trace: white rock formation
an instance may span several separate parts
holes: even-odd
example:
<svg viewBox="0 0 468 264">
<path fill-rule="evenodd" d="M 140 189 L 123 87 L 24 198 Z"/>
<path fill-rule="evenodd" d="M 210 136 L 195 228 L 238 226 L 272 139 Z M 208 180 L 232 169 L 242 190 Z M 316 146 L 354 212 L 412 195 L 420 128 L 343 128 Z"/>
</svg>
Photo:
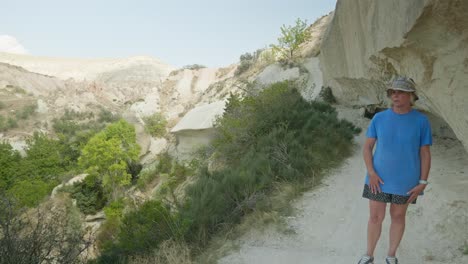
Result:
<svg viewBox="0 0 468 264">
<path fill-rule="evenodd" d="M 188 112 L 171 131 L 176 137 L 177 141 L 176 151 L 177 151 L 176 155 L 181 159 L 187 157 L 200 147 L 208 144 L 214 136 L 213 125 L 217 117 L 223 114 L 226 101 L 219 101 L 217 102 L 196 107 Z"/>
<path fill-rule="evenodd" d="M 260 84 L 266 85 L 281 81 L 298 79 L 300 76 L 300 71 L 298 67 L 288 68 L 284 69 L 278 64 L 273 64 L 268 66 L 256 77 L 255 81 L 259 83 Z"/>
<path fill-rule="evenodd" d="M 468 150 L 468 86 L 468 1 L 464 0 L 445 1 L 441 0 L 420 0 L 408 1 L 404 0 L 372 1 L 368 0 L 356 1 L 338 0 L 333 19 L 322 44 L 320 58 L 325 86 L 330 86 L 340 103 L 352 105 L 361 105 L 382 104 L 385 100 L 384 95 L 385 83 L 397 74 L 411 76 L 416 82 L 419 95 L 421 99 L 416 106 L 428 110 L 444 119 Z"/>
</svg>

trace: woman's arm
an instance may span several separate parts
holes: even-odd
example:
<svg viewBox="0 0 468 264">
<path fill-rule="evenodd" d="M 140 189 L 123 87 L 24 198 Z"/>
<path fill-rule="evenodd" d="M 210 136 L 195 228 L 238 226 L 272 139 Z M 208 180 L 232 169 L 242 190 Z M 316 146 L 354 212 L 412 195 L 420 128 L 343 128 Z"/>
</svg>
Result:
<svg viewBox="0 0 468 264">
<path fill-rule="evenodd" d="M 420 180 L 424 180 L 427 181 L 429 175 L 429 171 L 431 166 L 431 158 L 430 147 L 429 145 L 425 145 L 420 148 L 420 159 L 421 165 L 420 163 L 421 169 Z M 410 196 L 408 200 L 408 203 L 410 203 L 417 198 L 418 195 L 426 188 L 426 184 L 419 184 L 407 193 L 411 195 Z"/>
<path fill-rule="evenodd" d="M 431 165 L 431 158 L 430 147 L 429 145 L 425 145 L 420 148 L 421 169 L 421 171 L 420 180 L 426 180 L 426 182 L 428 178 Z"/>
<path fill-rule="evenodd" d="M 364 144 L 363 151 L 363 156 L 364 160 L 369 176 L 369 186 L 371 190 L 372 193 L 380 193 L 381 191 L 380 184 L 383 184 L 383 182 L 380 177 L 379 177 L 375 171 L 373 164 L 373 150 L 376 140 L 376 138 L 367 138 Z"/>
</svg>

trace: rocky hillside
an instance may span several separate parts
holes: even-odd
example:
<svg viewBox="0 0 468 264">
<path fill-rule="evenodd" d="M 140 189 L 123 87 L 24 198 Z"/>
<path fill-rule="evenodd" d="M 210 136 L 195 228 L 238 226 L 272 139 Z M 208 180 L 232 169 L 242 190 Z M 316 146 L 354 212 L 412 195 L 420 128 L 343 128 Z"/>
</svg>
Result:
<svg viewBox="0 0 468 264">
<path fill-rule="evenodd" d="M 17 147 L 21 146 L 25 138 L 35 130 L 50 131 L 52 119 L 61 116 L 67 109 L 79 112 L 90 111 L 98 111 L 102 109 L 121 114 L 124 118 L 136 125 L 139 132 L 139 141 L 142 145 L 142 155 L 152 149 L 150 137 L 143 132 L 141 117 L 150 115 L 156 112 L 161 112 L 168 119 L 171 126 L 175 125 L 183 114 L 202 101 L 208 102 L 224 96 L 228 94 L 223 87 L 209 90 L 211 84 L 232 77 L 235 65 L 225 68 L 176 69 L 155 59 L 147 57 L 136 57 L 125 59 L 72 59 L 37 57 L 26 55 L 0 53 L 0 100 L 3 104 L 4 116 L 8 116 L 8 111 L 16 111 L 28 102 L 32 105 L 36 105 L 34 120 L 30 122 L 24 122 L 14 129 L 9 130 L 0 134 L 1 138 L 7 139 Z"/>
</svg>

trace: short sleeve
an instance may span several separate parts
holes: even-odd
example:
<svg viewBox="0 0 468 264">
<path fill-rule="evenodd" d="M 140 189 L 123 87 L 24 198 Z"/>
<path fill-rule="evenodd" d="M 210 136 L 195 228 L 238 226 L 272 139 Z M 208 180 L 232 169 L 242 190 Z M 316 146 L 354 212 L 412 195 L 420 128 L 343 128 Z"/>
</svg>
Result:
<svg viewBox="0 0 468 264">
<path fill-rule="evenodd" d="M 375 122 L 376 124 L 376 120 L 375 115 L 374 117 L 371 121 L 369 125 L 367 130 L 366 135 L 369 138 L 377 138 L 377 134 L 376 127 Z"/>
<path fill-rule="evenodd" d="M 423 120 L 421 128 L 420 146 L 431 145 L 432 145 L 432 133 L 430 124 L 429 120 L 425 117 Z"/>
</svg>

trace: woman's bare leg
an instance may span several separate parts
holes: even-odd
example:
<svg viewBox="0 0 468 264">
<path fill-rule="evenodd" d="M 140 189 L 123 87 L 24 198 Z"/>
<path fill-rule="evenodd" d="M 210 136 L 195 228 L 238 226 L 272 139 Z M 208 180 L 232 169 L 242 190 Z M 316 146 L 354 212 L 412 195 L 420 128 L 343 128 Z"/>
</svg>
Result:
<svg viewBox="0 0 468 264">
<path fill-rule="evenodd" d="M 367 256 L 373 256 L 376 246 L 381 234 L 382 225 L 383 219 L 384 221 L 386 207 L 386 203 L 370 200 L 369 205 L 370 210 L 370 214 L 368 223 L 367 244 Z"/>
<path fill-rule="evenodd" d="M 406 213 L 409 204 L 391 204 L 390 207 L 391 222 L 390 231 L 390 244 L 388 252 L 388 256 L 395 256 L 398 247 L 404 234 Z"/>
</svg>

